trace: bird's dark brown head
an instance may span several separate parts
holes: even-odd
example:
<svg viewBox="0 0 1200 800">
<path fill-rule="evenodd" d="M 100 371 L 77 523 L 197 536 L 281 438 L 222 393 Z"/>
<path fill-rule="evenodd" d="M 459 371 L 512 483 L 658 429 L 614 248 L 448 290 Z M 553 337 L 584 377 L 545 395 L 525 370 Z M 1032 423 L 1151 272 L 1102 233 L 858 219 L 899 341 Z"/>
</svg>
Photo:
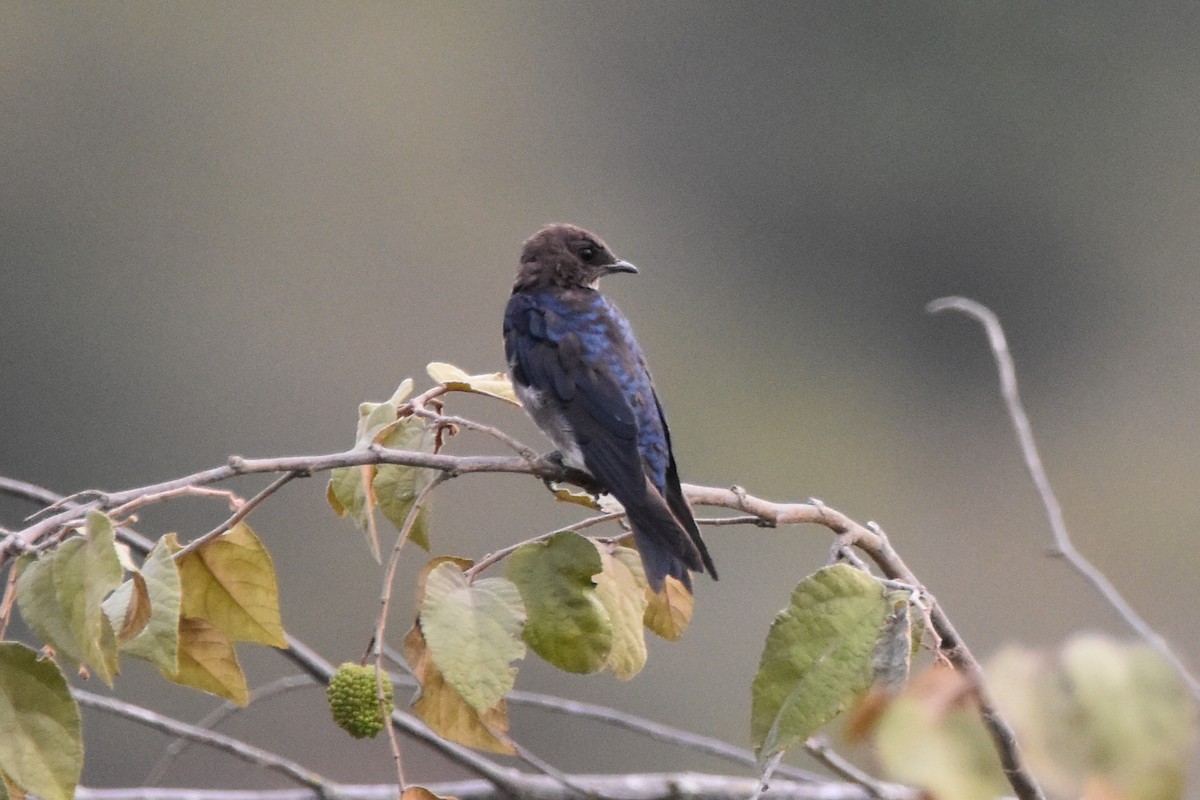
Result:
<svg viewBox="0 0 1200 800">
<path fill-rule="evenodd" d="M 600 238 L 577 226 L 566 224 L 553 224 L 542 229 L 525 242 L 513 292 L 553 289 L 566 289 L 595 288 L 600 277 L 617 272 L 637 273 L 637 269 L 631 264 L 616 257 Z"/>
</svg>

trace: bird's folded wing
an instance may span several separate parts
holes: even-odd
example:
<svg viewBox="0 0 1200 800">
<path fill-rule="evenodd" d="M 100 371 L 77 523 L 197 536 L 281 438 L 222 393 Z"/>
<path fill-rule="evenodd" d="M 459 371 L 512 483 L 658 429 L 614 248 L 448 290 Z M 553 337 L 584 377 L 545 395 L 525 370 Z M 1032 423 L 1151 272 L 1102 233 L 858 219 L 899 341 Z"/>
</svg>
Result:
<svg viewBox="0 0 1200 800">
<path fill-rule="evenodd" d="M 572 432 L 588 470 L 623 504 L 638 502 L 644 497 L 647 486 L 637 442 L 637 426 L 632 409 L 621 386 L 603 367 L 589 359 L 579 335 L 558 315 L 540 308 L 531 299 L 516 295 L 510 303 L 505 322 L 505 341 L 508 358 L 514 369 L 514 380 L 524 383 L 542 395 L 545 403 L 552 405 Z"/>
</svg>

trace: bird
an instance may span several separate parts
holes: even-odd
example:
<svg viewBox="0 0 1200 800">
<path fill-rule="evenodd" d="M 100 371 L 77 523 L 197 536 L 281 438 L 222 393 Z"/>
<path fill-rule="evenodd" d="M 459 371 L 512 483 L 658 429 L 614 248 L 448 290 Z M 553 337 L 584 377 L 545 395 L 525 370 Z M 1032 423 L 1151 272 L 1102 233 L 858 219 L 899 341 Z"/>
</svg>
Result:
<svg viewBox="0 0 1200 800">
<path fill-rule="evenodd" d="M 569 467 L 587 473 L 624 507 L 651 591 L 662 592 L 668 575 L 692 591 L 691 572 L 706 572 L 715 580 L 718 575 L 681 487 L 667 423 L 641 348 L 626 317 L 597 289 L 600 278 L 613 274 L 639 272 L 634 265 L 617 257 L 598 236 L 572 224 L 551 224 L 525 241 L 503 324 L 506 358 L 515 392 L 534 422 L 558 449 L 549 456 Z"/>
</svg>

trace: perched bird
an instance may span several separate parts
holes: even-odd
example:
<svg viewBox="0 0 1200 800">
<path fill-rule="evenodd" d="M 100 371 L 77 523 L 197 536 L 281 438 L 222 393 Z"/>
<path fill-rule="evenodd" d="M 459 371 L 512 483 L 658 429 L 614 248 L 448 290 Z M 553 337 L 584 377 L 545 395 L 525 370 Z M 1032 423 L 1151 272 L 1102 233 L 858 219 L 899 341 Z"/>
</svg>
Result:
<svg viewBox="0 0 1200 800">
<path fill-rule="evenodd" d="M 598 237 L 573 225 L 559 224 L 546 227 L 526 241 L 504 321 L 505 350 L 514 387 L 529 415 L 556 446 L 563 464 L 589 473 L 624 506 L 652 590 L 661 592 L 665 576 L 671 575 L 691 589 L 690 570 L 718 576 L 680 486 L 666 421 L 641 350 L 624 315 L 597 290 L 599 278 L 614 273 L 637 273 L 635 266 L 616 257 Z"/>
</svg>

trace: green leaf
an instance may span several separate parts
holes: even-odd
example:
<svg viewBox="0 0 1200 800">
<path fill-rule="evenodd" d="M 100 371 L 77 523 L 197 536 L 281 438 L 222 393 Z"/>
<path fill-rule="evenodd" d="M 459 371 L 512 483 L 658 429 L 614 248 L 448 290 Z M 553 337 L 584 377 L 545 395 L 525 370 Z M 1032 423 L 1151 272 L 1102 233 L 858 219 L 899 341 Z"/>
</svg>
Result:
<svg viewBox="0 0 1200 800">
<path fill-rule="evenodd" d="M 421 689 L 413 704 L 413 710 L 429 727 L 441 737 L 460 744 L 489 752 L 511 755 L 516 755 L 516 747 L 508 736 L 507 704 L 503 699 L 483 713 L 478 712 L 448 683 L 434 664 L 419 625 L 414 625 L 404 639 L 404 655 Z"/>
<path fill-rule="evenodd" d="M 372 484 L 377 504 L 384 515 L 398 530 L 402 530 L 417 496 L 428 484 L 432 478 L 431 470 L 400 465 L 382 464 L 377 466 Z M 420 418 L 410 417 L 400 421 L 379 441 L 383 446 L 394 449 L 431 452 L 433 448 L 433 433 Z M 428 530 L 428 502 L 421 509 L 409 533 L 409 539 L 425 550 L 429 551 Z"/>
<path fill-rule="evenodd" d="M 520 637 L 525 615 L 518 589 L 505 578 L 490 578 L 468 583 L 464 574 L 453 562 L 442 562 L 427 575 L 420 613 L 420 626 L 435 664 L 446 680 L 477 712 L 482 713 L 493 707 L 513 688 L 517 671 L 510 663 L 525 656 L 525 646 Z"/>
<path fill-rule="evenodd" d="M 1098 635 L 1078 635 L 1066 643 L 1059 654 L 1046 654 L 1015 647 L 1007 648 L 990 661 L 986 670 L 997 704 L 1014 727 L 1030 765 L 1053 794 L 1078 796 L 1093 781 L 1109 786 L 1114 794 L 1133 800 L 1173 800 L 1183 796 L 1196 717 L 1196 705 L 1174 669 L 1148 645 L 1126 643 Z"/>
<path fill-rule="evenodd" d="M 516 396 L 509 378 L 503 373 L 495 373 L 475 375 L 469 375 L 461 369 L 451 364 L 440 362 L 433 362 L 427 365 L 427 372 L 432 379 L 452 391 L 472 392 L 500 399 L 518 406 L 522 405 Z"/>
<path fill-rule="evenodd" d="M 58 655 L 76 664 L 83 662 L 86 657 L 77 644 L 57 595 L 54 579 L 55 552 L 51 551 L 40 556 L 24 555 L 17 562 L 19 577 L 16 589 L 17 603 L 23 618 L 42 640 L 53 647 Z"/>
<path fill-rule="evenodd" d="M 751 737 L 762 760 L 802 742 L 868 690 L 874 678 L 873 657 L 877 641 L 891 605 L 881 585 L 868 574 L 843 564 L 824 568 L 803 580 L 794 590 L 789 607 L 778 613 L 768 634 L 752 690 Z"/>
<path fill-rule="evenodd" d="M 168 673 L 175 673 L 178 669 L 179 623 L 181 612 L 182 595 L 181 578 L 172 554 L 178 547 L 172 534 L 159 540 L 142 565 L 141 576 L 145 583 L 150 604 L 150 617 L 144 629 L 135 637 L 122 645 L 121 650 L 149 661 Z M 126 582 L 110 599 L 117 598 L 130 583 Z"/>
<path fill-rule="evenodd" d="M 617 547 L 612 552 L 597 543 L 603 567 L 601 572 L 595 576 L 596 594 L 612 622 L 613 641 L 607 664 L 618 679 L 627 680 L 637 675 L 646 664 L 647 656 L 643 619 L 648 602 L 644 572 L 637 552 L 631 548 Z"/>
<path fill-rule="evenodd" d="M 110 686 L 117 669 L 117 658 L 115 634 L 102 608 L 102 601 L 120 585 L 124 572 L 115 548 L 115 532 L 110 520 L 104 514 L 92 511 L 86 518 L 83 538 L 72 538 L 63 542 L 55 552 L 54 580 L 57 594 L 86 661 L 100 678 Z"/>
<path fill-rule="evenodd" d="M 536 653 L 552 665 L 569 672 L 591 673 L 604 667 L 612 650 L 613 628 L 607 611 L 597 595 L 593 576 L 602 570 L 601 558 L 590 541 L 574 533 L 562 532 L 545 541 L 529 543 L 521 547 L 508 558 L 507 575 L 519 588 L 528 617 L 524 632 L 524 639 Z"/>
<path fill-rule="evenodd" d="M 252 530 L 242 521 L 230 530 L 177 561 L 182 589 L 181 614 L 186 617 L 205 619 L 221 630 L 233 641 L 250 641 L 282 648 L 288 646 L 281 623 L 277 582 L 270 555 Z"/>
<path fill-rule="evenodd" d="M 117 670 L 117 646 L 115 634 L 102 606 L 104 599 L 120 585 L 123 573 L 115 546 L 115 533 L 109 518 L 98 512 L 89 512 L 82 535 L 69 537 L 51 553 L 25 565 L 18 586 L 18 602 L 23 616 L 40 636 L 71 661 L 87 664 L 109 686 Z"/>
<path fill-rule="evenodd" d="M 63 675 L 51 660 L 39 660 L 36 651 L 16 642 L 0 642 L 0 770 L 23 789 L 47 800 L 70 800 L 81 775 L 83 752 L 79 711 Z"/>
</svg>

